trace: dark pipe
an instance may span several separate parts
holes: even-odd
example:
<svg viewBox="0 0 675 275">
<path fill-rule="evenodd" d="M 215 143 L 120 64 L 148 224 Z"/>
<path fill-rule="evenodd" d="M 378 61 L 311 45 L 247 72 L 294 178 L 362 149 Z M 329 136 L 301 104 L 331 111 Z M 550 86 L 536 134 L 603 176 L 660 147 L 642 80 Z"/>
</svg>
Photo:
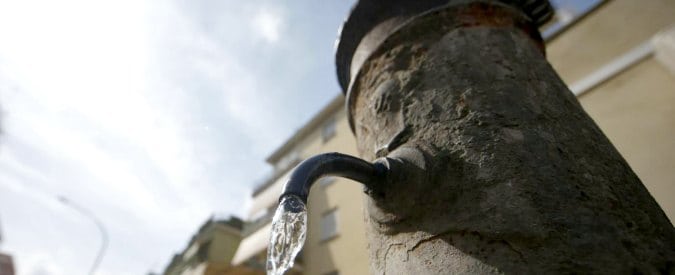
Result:
<svg viewBox="0 0 675 275">
<path fill-rule="evenodd" d="M 306 204 L 310 189 L 313 183 L 320 178 L 326 176 L 337 176 L 346 178 L 360 182 L 367 186 L 372 186 L 384 178 L 388 169 L 386 165 L 380 162 L 370 163 L 364 160 L 351 156 L 339 153 L 326 153 L 309 158 L 297 165 L 283 189 L 280 199 L 288 195 L 294 195 L 300 197 Z"/>
</svg>

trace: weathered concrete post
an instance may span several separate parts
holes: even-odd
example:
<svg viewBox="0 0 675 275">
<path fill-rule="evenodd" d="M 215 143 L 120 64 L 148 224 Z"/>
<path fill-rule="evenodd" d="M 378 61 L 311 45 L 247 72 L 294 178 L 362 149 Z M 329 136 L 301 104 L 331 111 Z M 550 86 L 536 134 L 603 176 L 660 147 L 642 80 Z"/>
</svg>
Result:
<svg viewBox="0 0 675 275">
<path fill-rule="evenodd" d="M 386 184 L 371 190 L 366 214 L 372 270 L 376 274 L 508 273 L 513 274 L 581 273 L 627 274 L 636 273 L 675 273 L 675 230 L 663 212 L 620 155 L 590 118 L 545 59 L 543 44 L 536 27 L 551 16 L 548 1 L 476 1 L 360 0 L 343 28 L 337 55 L 339 80 L 348 94 L 348 111 L 361 156 L 370 160 L 384 156 L 397 156 L 419 169 L 391 176 Z"/>
</svg>

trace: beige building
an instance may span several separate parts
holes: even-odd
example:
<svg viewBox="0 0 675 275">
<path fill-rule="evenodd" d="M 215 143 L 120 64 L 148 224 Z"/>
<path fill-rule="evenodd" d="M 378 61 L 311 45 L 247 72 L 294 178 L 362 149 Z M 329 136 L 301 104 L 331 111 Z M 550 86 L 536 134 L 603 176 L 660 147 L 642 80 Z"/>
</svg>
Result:
<svg viewBox="0 0 675 275">
<path fill-rule="evenodd" d="M 578 98 L 585 109 L 596 122 L 627 161 L 666 213 L 671 221 L 675 220 L 675 1 L 659 0 L 642 1 L 626 0 L 613 0 L 605 3 L 547 44 L 548 59 Z"/>
<path fill-rule="evenodd" d="M 584 107 L 626 159 L 664 210 L 671 220 L 675 220 L 675 61 L 675 30 L 671 26 L 670 34 L 665 33 L 675 21 L 675 1 L 649 1 L 616 0 L 612 1 L 598 1 L 587 10 L 577 11 L 562 10 L 554 22 L 544 27 L 547 38 L 548 59 L 579 99 Z M 314 185 L 308 201 L 309 217 L 309 229 L 305 247 L 291 274 L 323 275 L 334 274 L 369 274 L 363 215 L 363 194 L 361 185 L 344 179 L 328 179 Z M 251 224 L 245 232 L 243 240 L 231 263 L 254 274 L 264 274 L 266 248 L 270 230 L 270 223 L 278 198 L 292 168 L 301 160 L 320 153 L 335 151 L 357 156 L 355 140 L 349 128 L 344 108 L 344 97 L 338 96 L 333 101 L 270 156 L 267 160 L 275 168 L 273 174 L 253 192 L 253 202 L 248 219 Z"/>
<path fill-rule="evenodd" d="M 15 271 L 12 258 L 11 255 L 5 254 L 0 252 L 0 275 L 14 275 Z"/>
<path fill-rule="evenodd" d="M 15 270 L 13 262 L 12 256 L 8 254 L 6 254 L 0 251 L 0 275 L 13 275 L 15 274 Z M 2 232 L 2 228 L 0 226 L 0 244 L 2 244 L 3 238 Z"/>
<path fill-rule="evenodd" d="M 232 217 L 226 220 L 220 220 L 210 219 L 202 225 L 196 234 L 192 237 L 184 251 L 174 256 L 169 264 L 164 271 L 163 275 L 213 275 L 236 274 L 247 274 L 230 266 L 230 262 L 241 240 L 241 231 L 243 224 L 242 220 Z"/>
<path fill-rule="evenodd" d="M 315 184 L 308 199 L 308 232 L 305 246 L 291 274 L 363 274 L 369 267 L 366 251 L 365 229 L 362 217 L 363 187 L 358 183 L 340 178 L 325 178 Z M 274 173 L 254 191 L 252 207 L 249 212 L 249 219 L 252 225 L 247 231 L 238 251 L 233 260 L 233 265 L 248 267 L 252 270 L 257 270 L 258 274 L 264 274 L 266 250 L 271 226 L 270 222 L 283 186 L 289 175 L 292 168 L 301 160 L 317 154 L 336 151 L 356 155 L 355 141 L 350 131 L 343 107 L 344 97 L 338 96 L 306 125 L 292 136 L 287 142 L 268 157 L 267 162 L 274 166 Z"/>
</svg>

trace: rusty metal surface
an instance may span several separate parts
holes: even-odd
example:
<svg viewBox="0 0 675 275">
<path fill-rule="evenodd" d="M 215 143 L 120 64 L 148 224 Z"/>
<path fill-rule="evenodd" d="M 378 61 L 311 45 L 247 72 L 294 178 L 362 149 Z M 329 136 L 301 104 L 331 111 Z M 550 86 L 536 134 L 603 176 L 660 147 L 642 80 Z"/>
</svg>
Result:
<svg viewBox="0 0 675 275">
<path fill-rule="evenodd" d="M 350 81 L 350 71 L 352 58 L 363 38 L 377 26 L 383 22 L 390 20 L 402 22 L 421 14 L 447 5 L 460 5 L 489 2 L 506 4 L 523 12 L 535 26 L 541 26 L 553 16 L 554 11 L 548 0 L 516 0 L 484 1 L 449 0 L 428 0 L 424 1 L 414 0 L 360 0 L 354 7 L 342 27 L 339 36 L 336 49 L 336 61 L 338 80 L 345 93 Z"/>
<path fill-rule="evenodd" d="M 410 31 L 406 28 L 412 24 L 416 25 L 425 24 L 427 29 L 414 32 L 425 32 L 418 35 L 428 35 L 440 33 L 446 33 L 459 28 L 472 28 L 479 27 L 502 28 L 513 28 L 521 30 L 531 38 L 530 41 L 535 44 L 541 53 L 545 54 L 545 48 L 544 43 L 536 26 L 532 24 L 529 18 L 522 13 L 510 6 L 494 2 L 490 3 L 486 2 L 473 2 L 468 4 L 452 5 L 429 11 L 423 14 L 417 16 L 408 23 L 401 25 L 398 29 L 392 30 L 387 34 L 387 38 L 372 48 L 374 50 L 366 56 L 374 55 L 378 52 L 386 51 L 392 46 L 397 44 L 403 33 Z M 350 126 L 354 132 L 353 114 L 353 101 L 356 97 L 354 89 L 351 84 L 345 90 L 347 95 L 346 100 L 347 110 Z M 360 68 L 354 68 L 349 79 L 357 79 L 360 72 Z M 361 60 L 357 60 L 351 65 L 361 67 L 364 61 L 368 58 Z M 396 131 L 401 131 L 405 129 L 396 129 Z"/>
</svg>

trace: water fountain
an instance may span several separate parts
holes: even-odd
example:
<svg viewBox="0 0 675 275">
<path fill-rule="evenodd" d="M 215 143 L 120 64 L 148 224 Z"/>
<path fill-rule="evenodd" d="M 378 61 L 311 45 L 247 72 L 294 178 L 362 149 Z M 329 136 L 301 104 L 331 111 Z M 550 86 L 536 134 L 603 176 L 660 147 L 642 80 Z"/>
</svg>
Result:
<svg viewBox="0 0 675 275">
<path fill-rule="evenodd" d="M 545 46 L 538 29 L 553 16 L 553 9 L 547 0 L 359 0 L 343 27 L 336 55 L 340 83 L 347 96 L 346 103 L 350 125 L 357 139 L 359 154 L 366 159 L 386 158 L 370 163 L 360 159 L 335 153 L 310 158 L 297 167 L 284 189 L 279 211 L 275 217 L 268 264 L 270 274 L 281 274 L 290 267 L 303 242 L 306 228 L 306 202 L 312 182 L 325 175 L 343 176 L 364 183 L 368 192 L 366 230 L 372 274 L 558 274 L 562 273 L 675 274 L 675 231 L 669 220 L 629 166 L 585 111 L 546 59 Z"/>
<path fill-rule="evenodd" d="M 312 157 L 300 163 L 294 170 L 284 187 L 280 202 L 272 221 L 272 229 L 267 256 L 267 275 L 281 275 L 292 267 L 295 258 L 300 251 L 304 243 L 307 229 L 307 209 L 306 205 L 311 187 L 319 178 L 326 176 L 337 176 L 351 179 L 372 187 L 385 178 L 388 169 L 385 160 L 377 161 L 372 164 L 358 158 L 338 153 L 328 153 Z"/>
<path fill-rule="evenodd" d="M 281 198 L 278 208 L 272 220 L 272 227 L 269 245 L 267 252 L 267 275 L 282 275 L 293 266 L 294 260 L 297 255 L 300 251 L 305 241 L 307 228 L 307 209 L 305 204 L 302 199 L 295 195 L 288 195 Z"/>
</svg>

